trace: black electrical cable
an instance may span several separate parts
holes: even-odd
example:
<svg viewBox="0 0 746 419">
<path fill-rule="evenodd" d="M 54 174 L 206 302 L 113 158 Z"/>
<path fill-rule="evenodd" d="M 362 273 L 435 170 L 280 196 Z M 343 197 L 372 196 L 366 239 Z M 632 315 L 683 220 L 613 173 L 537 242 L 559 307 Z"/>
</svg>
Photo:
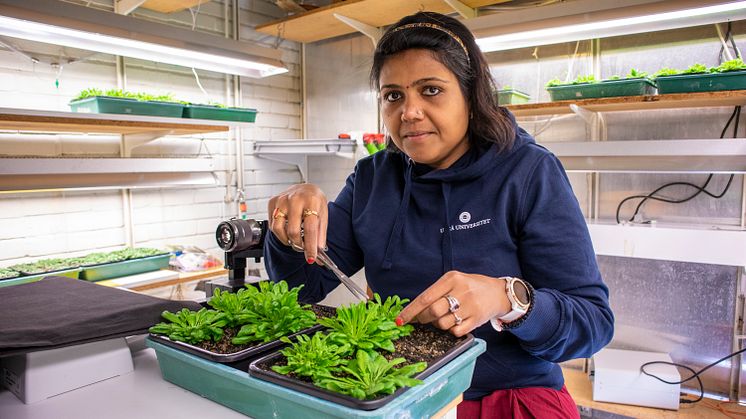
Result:
<svg viewBox="0 0 746 419">
<path fill-rule="evenodd" d="M 714 174 L 709 174 L 705 182 L 702 186 L 687 182 L 674 182 L 663 185 L 651 192 L 645 195 L 635 195 L 624 198 L 618 205 L 616 211 L 616 220 L 617 224 L 621 223 L 620 218 L 620 212 L 624 203 L 633 199 L 641 199 L 636 208 L 633 214 L 628 221 L 632 222 L 640 211 L 644 203 L 648 200 L 653 200 L 670 203 L 682 203 L 693 199 L 702 193 L 707 195 L 716 199 L 722 198 L 728 190 L 734 178 L 732 173 L 725 187 L 721 193 L 717 194 L 712 193 L 706 189 Z M 688 186 L 697 189 L 695 193 L 683 199 L 673 199 L 656 196 L 655 195 L 662 190 L 674 186 Z M 737 137 L 738 128 L 741 112 L 741 106 L 736 106 L 733 112 L 724 127 L 719 138 L 724 138 L 725 134 L 733 121 L 735 120 L 733 134 L 733 138 Z"/>
<path fill-rule="evenodd" d="M 736 57 L 741 58 L 741 53 L 737 46 L 731 30 L 732 28 L 732 22 L 727 22 L 727 28 L 726 33 L 723 40 L 726 45 L 721 45 L 719 56 L 719 62 L 721 63 L 724 61 L 723 56 L 728 42 L 730 42 L 732 48 L 735 53 Z"/>
<path fill-rule="evenodd" d="M 716 365 L 736 355 L 746 352 L 746 348 L 745 348 L 728 355 L 708 365 L 696 372 L 691 368 L 681 364 L 663 361 L 654 361 L 643 364 L 640 368 L 640 372 L 651 377 L 668 384 L 681 384 L 696 378 L 699 385 L 700 395 L 696 400 L 680 399 L 680 403 L 696 403 L 703 399 L 704 395 L 704 391 L 703 384 L 699 376 L 707 370 Z M 645 366 L 654 365 L 656 364 L 673 365 L 671 366 L 683 368 L 692 373 L 692 375 L 684 380 L 674 382 L 665 380 L 655 375 L 645 371 Z"/>
</svg>

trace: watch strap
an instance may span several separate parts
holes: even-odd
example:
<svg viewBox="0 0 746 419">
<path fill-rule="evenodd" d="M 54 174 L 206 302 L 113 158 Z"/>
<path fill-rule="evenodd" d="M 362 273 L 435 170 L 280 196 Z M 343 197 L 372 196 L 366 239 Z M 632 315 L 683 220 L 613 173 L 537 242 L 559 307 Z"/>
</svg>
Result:
<svg viewBox="0 0 746 419">
<path fill-rule="evenodd" d="M 526 286 L 528 290 L 529 300 L 528 308 L 524 314 L 515 312 L 517 320 L 512 321 L 506 316 L 502 316 L 501 318 L 495 317 L 491 318 L 490 322 L 492 326 L 496 331 L 501 332 L 505 330 L 513 329 L 521 325 L 528 317 L 534 306 L 534 289 L 528 281 L 521 280 Z"/>
</svg>

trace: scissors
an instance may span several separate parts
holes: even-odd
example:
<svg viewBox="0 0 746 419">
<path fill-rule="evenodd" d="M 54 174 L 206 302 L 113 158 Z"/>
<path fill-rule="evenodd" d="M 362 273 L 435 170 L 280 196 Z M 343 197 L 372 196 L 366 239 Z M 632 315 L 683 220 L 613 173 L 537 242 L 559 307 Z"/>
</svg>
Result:
<svg viewBox="0 0 746 419">
<path fill-rule="evenodd" d="M 370 299 L 366 292 L 354 283 L 348 276 L 344 274 L 326 253 L 323 249 L 318 249 L 317 254 L 317 260 L 321 262 L 321 264 L 331 271 L 340 281 L 354 296 L 362 301 L 369 301 Z M 291 242 L 291 247 L 298 252 L 304 252 L 304 248 L 296 244 Z M 303 230 L 301 230 L 301 237 L 303 237 Z"/>
</svg>

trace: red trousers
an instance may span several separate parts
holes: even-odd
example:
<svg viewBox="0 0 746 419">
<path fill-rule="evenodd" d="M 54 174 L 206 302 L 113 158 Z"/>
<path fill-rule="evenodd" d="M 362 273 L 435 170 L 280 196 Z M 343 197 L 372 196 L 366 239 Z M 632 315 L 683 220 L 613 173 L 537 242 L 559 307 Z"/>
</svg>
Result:
<svg viewBox="0 0 746 419">
<path fill-rule="evenodd" d="M 503 390 L 498 390 L 484 397 L 480 400 L 464 400 L 457 407 L 457 419 L 464 419 L 531 419 L 580 418 L 576 404 L 564 386 L 560 391 L 549 388 L 537 387 Z"/>
</svg>

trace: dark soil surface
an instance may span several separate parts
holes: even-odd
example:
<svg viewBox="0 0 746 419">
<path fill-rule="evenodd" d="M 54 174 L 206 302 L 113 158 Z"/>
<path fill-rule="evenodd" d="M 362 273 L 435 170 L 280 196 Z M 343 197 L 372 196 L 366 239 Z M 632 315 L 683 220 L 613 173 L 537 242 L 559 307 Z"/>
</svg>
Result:
<svg viewBox="0 0 746 419">
<path fill-rule="evenodd" d="M 225 328 L 222 339 L 216 342 L 208 341 L 204 341 L 193 345 L 215 353 L 224 354 L 229 354 L 242 351 L 253 346 L 258 346 L 252 343 L 241 345 L 235 345 L 230 342 L 237 333 L 239 329 L 233 328 Z"/>
<path fill-rule="evenodd" d="M 393 354 L 385 351 L 382 354 L 389 360 L 399 357 L 403 357 L 407 360 L 407 364 L 424 361 L 430 365 L 433 361 L 442 357 L 452 348 L 456 346 L 465 339 L 456 337 L 447 332 L 428 325 L 413 324 L 415 330 L 408 336 L 401 338 L 394 342 L 396 350 Z"/>
</svg>

